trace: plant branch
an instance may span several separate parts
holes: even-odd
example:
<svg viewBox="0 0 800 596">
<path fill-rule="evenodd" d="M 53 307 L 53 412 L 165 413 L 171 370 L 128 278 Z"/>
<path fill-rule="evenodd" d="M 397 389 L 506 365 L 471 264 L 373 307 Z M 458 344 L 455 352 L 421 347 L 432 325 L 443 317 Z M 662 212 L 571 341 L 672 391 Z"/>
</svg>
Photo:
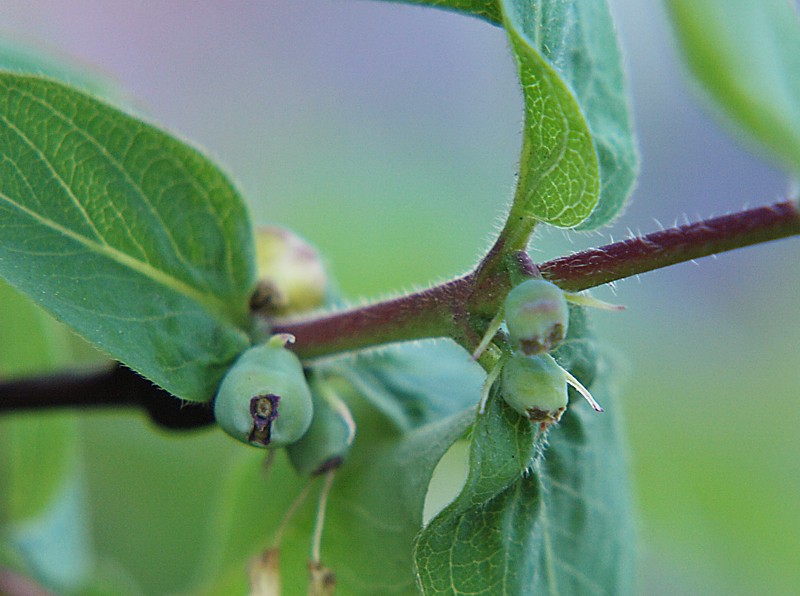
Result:
<svg viewBox="0 0 800 596">
<path fill-rule="evenodd" d="M 287 346 L 303 358 L 311 358 L 339 353 L 387 343 L 437 337 L 458 335 L 459 317 L 453 306 L 464 302 L 472 286 L 473 275 L 471 274 L 425 290 L 380 302 L 306 319 L 274 321 L 272 325 L 272 333 L 291 333 L 295 338 L 295 342 Z"/>
<path fill-rule="evenodd" d="M 312 358 L 371 347 L 393 342 L 447 336 L 454 338 L 468 349 L 474 348 L 481 335 L 481 329 L 475 327 L 474 315 L 480 315 L 486 324 L 499 308 L 510 287 L 508 272 L 500 271 L 498 255 L 505 254 L 501 239 L 473 272 L 442 285 L 386 301 L 303 320 L 275 322 L 272 331 L 295 334 L 297 341 L 292 347 L 301 358 Z M 671 265 L 751 245 L 800 234 L 800 214 L 796 203 L 788 201 L 681 226 L 559 258 L 538 265 L 542 275 L 567 291 L 578 291 Z M 521 261 L 518 266 L 527 267 Z"/>
<path fill-rule="evenodd" d="M 317 358 L 396 342 L 435 337 L 451 337 L 471 352 L 479 342 L 487 326 L 500 307 L 517 275 L 542 275 L 567 291 L 578 291 L 674 264 L 755 244 L 800 234 L 800 213 L 796 204 L 788 201 L 665 230 L 549 261 L 536 266 L 519 248 L 519 240 L 504 234 L 472 273 L 422 291 L 368 305 L 299 320 L 271 321 L 273 333 L 292 333 L 297 341 L 290 347 L 303 359 Z M 0 412 L 71 407 L 133 407 L 146 409 L 156 423 L 171 429 L 197 428 L 213 423 L 213 415 L 208 404 L 183 403 L 124 366 L 117 365 L 110 368 L 77 374 L 64 374 L 0 382 Z"/>
<path fill-rule="evenodd" d="M 156 424 L 172 430 L 196 428 L 212 424 L 214 420 L 210 407 L 206 404 L 182 402 L 125 366 L 117 364 L 98 370 L 15 379 L 0 382 L 0 413 L 60 408 L 115 407 L 145 409 Z"/>
<path fill-rule="evenodd" d="M 800 234 L 800 212 L 795 201 L 787 201 L 664 230 L 556 259 L 539 265 L 542 275 L 566 291 L 579 291 L 675 264 L 740 248 Z"/>
</svg>

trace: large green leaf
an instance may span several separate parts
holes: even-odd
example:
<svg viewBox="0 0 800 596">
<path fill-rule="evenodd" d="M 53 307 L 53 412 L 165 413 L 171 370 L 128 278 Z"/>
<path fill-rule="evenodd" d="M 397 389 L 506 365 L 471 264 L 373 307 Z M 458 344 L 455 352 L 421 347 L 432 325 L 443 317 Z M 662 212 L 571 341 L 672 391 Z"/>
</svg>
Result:
<svg viewBox="0 0 800 596">
<path fill-rule="evenodd" d="M 611 15 L 605 0 L 560 1 L 500 0 L 505 24 L 517 63 L 525 100 L 525 127 L 518 185 L 513 209 L 561 227 L 595 228 L 607 223 L 623 208 L 639 169 L 621 56 Z"/>
<path fill-rule="evenodd" d="M 470 477 L 459 498 L 434 519 L 421 534 L 414 553 L 424 594 L 632 594 L 635 548 L 624 460 L 613 414 L 599 415 L 578 402 L 564 417 L 560 426 L 552 431 L 543 458 L 533 461 L 533 436 L 522 427 L 531 425 L 515 414 L 496 396 L 485 415 L 476 424 L 470 456 Z M 609 404 L 609 394 L 594 388 L 598 398 Z"/>
<path fill-rule="evenodd" d="M 574 339 L 569 349 L 562 352 L 562 363 L 574 362 L 573 372 L 581 377 L 607 409 L 605 414 L 594 413 L 578 396 L 559 424 L 548 432 L 548 444 L 537 443 L 532 425 L 504 404 L 499 388 L 494 388 L 485 415 L 479 416 L 473 430 L 467 482 L 457 498 L 428 524 L 416 542 L 415 558 L 420 585 L 425 594 L 627 594 L 632 592 L 635 546 L 625 458 L 614 411 L 616 407 L 606 371 L 590 382 L 596 368 L 583 366 L 589 346 Z"/>
<path fill-rule="evenodd" d="M 211 398 L 229 363 L 249 344 L 247 302 L 254 278 L 251 229 L 245 208 L 228 180 L 204 156 L 163 132 L 64 85 L 38 77 L 1 74 L 0 85 L 0 275 L 103 350 L 181 398 L 201 402 Z"/>
<path fill-rule="evenodd" d="M 683 53 L 694 75 L 729 118 L 758 140 L 795 173 L 800 172 L 800 22 L 796 3 L 785 0 L 671 0 L 667 3 Z"/>
</svg>

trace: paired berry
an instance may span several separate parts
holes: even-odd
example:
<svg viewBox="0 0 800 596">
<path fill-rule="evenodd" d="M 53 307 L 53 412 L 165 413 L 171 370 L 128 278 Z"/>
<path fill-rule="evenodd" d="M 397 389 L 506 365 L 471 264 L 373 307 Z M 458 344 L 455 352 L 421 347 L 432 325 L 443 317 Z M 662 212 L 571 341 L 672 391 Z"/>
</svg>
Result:
<svg viewBox="0 0 800 596">
<path fill-rule="evenodd" d="M 543 279 L 528 279 L 511 290 L 506 298 L 504 306 L 505 319 L 511 345 L 514 351 L 527 355 L 535 355 L 545 353 L 557 346 L 566 337 L 569 321 L 569 311 L 567 301 L 563 291 L 554 284 Z"/>
<path fill-rule="evenodd" d="M 505 400 L 513 409 L 533 422 L 539 423 L 542 431 L 560 420 L 568 405 L 568 386 L 572 386 L 590 405 L 596 412 L 603 412 L 603 408 L 597 403 L 589 391 L 568 371 L 562 367 L 548 354 L 529 356 L 516 354 L 512 356 L 502 364 L 502 394 Z"/>
<path fill-rule="evenodd" d="M 301 474 L 318 475 L 339 467 L 343 462 L 349 451 L 355 436 L 355 424 L 348 408 L 339 395 L 342 389 L 340 379 L 312 380 L 311 386 L 314 414 L 310 427 L 300 440 L 287 447 L 287 455 L 294 468 Z"/>
<path fill-rule="evenodd" d="M 567 379 L 562 368 L 547 354 L 535 356 L 513 355 L 502 366 L 502 394 L 505 400 L 513 409 L 533 422 L 540 424 L 542 430 L 559 421 L 568 404 Z"/>
<path fill-rule="evenodd" d="M 291 336 L 275 336 L 266 343 L 250 348 L 243 353 L 226 374 L 219 388 L 214 403 L 214 415 L 219 425 L 234 438 L 249 444 L 262 447 L 278 447 L 288 445 L 300 439 L 310 426 L 313 414 L 312 397 L 299 359 L 284 346 Z"/>
</svg>

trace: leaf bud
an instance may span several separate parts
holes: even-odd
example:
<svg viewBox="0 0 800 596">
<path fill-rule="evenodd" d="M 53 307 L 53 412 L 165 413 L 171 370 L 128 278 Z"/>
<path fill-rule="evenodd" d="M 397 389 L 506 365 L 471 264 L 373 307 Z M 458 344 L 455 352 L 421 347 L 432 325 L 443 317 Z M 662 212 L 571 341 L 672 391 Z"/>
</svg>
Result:
<svg viewBox="0 0 800 596">
<path fill-rule="evenodd" d="M 288 339 L 275 335 L 271 340 L 264 344 L 250 348 L 243 353 L 225 375 L 214 400 L 214 416 L 224 431 L 240 441 L 259 447 L 279 447 L 293 443 L 302 437 L 311 424 L 313 408 L 311 395 L 299 358 L 283 346 Z"/>
<path fill-rule="evenodd" d="M 269 316 L 284 316 L 289 314 L 307 311 L 323 305 L 328 288 L 328 280 L 323 263 L 316 249 L 299 236 L 288 230 L 273 226 L 257 229 L 256 236 L 256 258 L 259 282 L 250 300 L 250 310 Z"/>
<path fill-rule="evenodd" d="M 502 371 L 502 394 L 505 400 L 513 409 L 533 422 L 540 424 L 542 430 L 559 421 L 568 404 L 567 380 L 563 370 L 548 353 L 536 356 L 513 355 L 504 363 Z"/>
<path fill-rule="evenodd" d="M 563 291 L 554 284 L 542 279 L 529 279 L 512 289 L 507 296 L 504 307 L 505 319 L 512 348 L 516 351 L 529 356 L 548 352 L 564 339 L 568 330 L 569 318 L 568 304 Z"/>
</svg>

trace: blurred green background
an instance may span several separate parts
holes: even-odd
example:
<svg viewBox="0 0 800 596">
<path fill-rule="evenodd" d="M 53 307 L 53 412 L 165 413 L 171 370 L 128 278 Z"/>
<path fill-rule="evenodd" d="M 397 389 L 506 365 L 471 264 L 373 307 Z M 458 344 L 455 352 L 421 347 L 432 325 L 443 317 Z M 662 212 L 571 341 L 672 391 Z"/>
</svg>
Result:
<svg viewBox="0 0 800 596">
<path fill-rule="evenodd" d="M 250 203 L 257 223 L 283 223 L 318 244 L 348 297 L 368 298 L 424 285 L 466 271 L 487 248 L 513 190 L 523 107 L 503 32 L 480 21 L 444 12 L 389 3 L 344 0 L 189 2 L 129 2 L 93 0 L 7 0 L 0 5 L 0 37 L 74 59 L 116 81 L 141 113 L 201 146 L 231 172 Z M 628 305 L 624 314 L 596 314 L 597 333 L 622 354 L 627 363 L 624 402 L 640 521 L 643 594 L 796 594 L 800 590 L 800 368 L 796 364 L 800 319 L 795 310 L 800 264 L 800 242 L 792 239 L 651 273 L 598 292 L 600 297 Z M 662 6 L 633 0 L 612 0 L 627 56 L 642 158 L 642 174 L 631 205 L 613 228 L 589 235 L 543 230 L 531 248 L 537 261 L 678 222 L 776 201 L 786 196 L 788 180 L 704 110 L 704 101 L 678 63 Z M 207 432 L 192 439 L 154 437 L 139 417 L 98 415 L 82 422 L 88 451 L 95 441 L 120 440 L 119 452 L 88 464 L 88 474 L 111 479 L 120 475 L 119 462 L 175 459 L 176 466 L 210 456 L 223 462 L 230 444 Z M 141 573 L 154 578 L 168 568 L 178 576 L 190 573 L 164 555 L 178 539 L 169 526 L 159 528 L 151 560 L 140 560 Z M 102 512 L 109 495 L 92 496 L 101 514 L 95 525 L 95 540 L 121 551 L 125 522 Z M 126 469 L 126 505 L 145 520 L 154 486 L 136 486 L 136 470 Z M 173 503 L 175 524 L 192 517 L 192 504 Z M 197 491 L 210 490 L 214 475 L 198 466 Z"/>
</svg>

